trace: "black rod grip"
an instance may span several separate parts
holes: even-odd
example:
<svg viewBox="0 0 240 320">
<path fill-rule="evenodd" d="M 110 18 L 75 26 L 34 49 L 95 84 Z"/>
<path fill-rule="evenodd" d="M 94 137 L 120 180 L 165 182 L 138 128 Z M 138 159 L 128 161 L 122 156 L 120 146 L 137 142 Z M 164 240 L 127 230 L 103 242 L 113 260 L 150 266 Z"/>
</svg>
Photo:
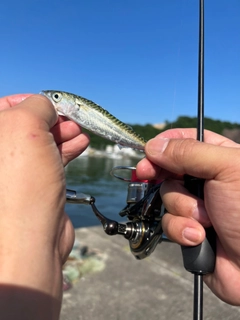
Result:
<svg viewBox="0 0 240 320">
<path fill-rule="evenodd" d="M 196 246 L 181 246 L 184 266 L 186 270 L 192 273 L 197 274 L 203 274 L 212 273 L 215 267 L 216 245 L 216 239 L 215 230 L 211 227 L 206 229 L 205 228 L 206 233 L 206 237 L 204 241 L 200 244 Z M 204 199 L 204 180 L 200 179 L 187 175 L 184 177 L 185 183 L 185 187 L 193 194 L 197 196 L 202 199 Z"/>
</svg>

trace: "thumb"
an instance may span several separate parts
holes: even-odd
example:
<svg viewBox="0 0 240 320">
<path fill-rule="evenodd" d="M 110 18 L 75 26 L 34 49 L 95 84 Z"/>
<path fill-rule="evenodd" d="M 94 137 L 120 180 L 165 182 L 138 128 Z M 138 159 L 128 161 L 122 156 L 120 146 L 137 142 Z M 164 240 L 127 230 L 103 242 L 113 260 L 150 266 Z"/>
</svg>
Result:
<svg viewBox="0 0 240 320">
<path fill-rule="evenodd" d="M 235 159 L 240 159 L 240 149 L 236 148 L 219 146 L 214 145 L 197 141 L 193 139 L 170 139 L 157 136 L 147 142 L 145 149 L 147 159 L 162 168 L 173 173 L 181 175 L 186 174 L 205 179 L 214 179 L 226 169 L 226 162 L 229 166 L 230 161 L 234 166 L 236 163 Z"/>
<path fill-rule="evenodd" d="M 28 97 L 32 95 L 33 94 L 14 94 L 16 95 L 12 95 L 3 97 L 0 98 L 0 111 L 6 109 L 13 107 L 25 100 Z"/>
<path fill-rule="evenodd" d="M 56 111 L 50 100 L 41 95 L 31 95 L 16 106 L 15 109 L 21 109 L 21 112 L 26 112 L 37 120 L 39 121 L 39 120 L 43 122 L 46 126 L 47 130 L 50 130 L 55 124 L 57 122 L 58 116 Z"/>
</svg>

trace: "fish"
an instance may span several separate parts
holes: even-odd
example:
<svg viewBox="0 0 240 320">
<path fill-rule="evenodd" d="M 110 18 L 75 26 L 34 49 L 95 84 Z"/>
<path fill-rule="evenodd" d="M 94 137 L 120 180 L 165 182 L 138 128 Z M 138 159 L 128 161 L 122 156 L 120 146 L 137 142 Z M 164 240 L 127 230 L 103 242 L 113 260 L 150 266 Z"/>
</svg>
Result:
<svg viewBox="0 0 240 320">
<path fill-rule="evenodd" d="M 128 147 L 136 150 L 143 151 L 147 141 L 138 134 L 129 126 L 118 119 L 102 107 L 92 101 L 80 96 L 68 92 L 51 90 L 44 90 L 40 93 L 47 97 L 53 104 L 58 114 L 64 116 L 97 135 L 116 143 L 121 147 Z"/>
</svg>

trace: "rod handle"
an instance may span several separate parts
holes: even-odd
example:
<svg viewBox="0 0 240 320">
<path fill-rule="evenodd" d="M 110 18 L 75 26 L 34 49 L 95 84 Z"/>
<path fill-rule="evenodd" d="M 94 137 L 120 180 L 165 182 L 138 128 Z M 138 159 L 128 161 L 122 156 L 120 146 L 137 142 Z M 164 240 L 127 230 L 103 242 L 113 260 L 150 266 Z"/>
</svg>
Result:
<svg viewBox="0 0 240 320">
<path fill-rule="evenodd" d="M 205 240 L 200 244 L 196 246 L 181 246 L 184 266 L 186 270 L 192 273 L 197 274 L 205 274 L 212 273 L 215 267 L 216 247 L 216 236 L 214 228 L 210 227 L 205 229 L 206 233 Z M 204 180 L 200 179 L 187 175 L 184 177 L 185 183 L 185 187 L 193 194 L 197 196 L 202 199 L 204 199 Z"/>
</svg>

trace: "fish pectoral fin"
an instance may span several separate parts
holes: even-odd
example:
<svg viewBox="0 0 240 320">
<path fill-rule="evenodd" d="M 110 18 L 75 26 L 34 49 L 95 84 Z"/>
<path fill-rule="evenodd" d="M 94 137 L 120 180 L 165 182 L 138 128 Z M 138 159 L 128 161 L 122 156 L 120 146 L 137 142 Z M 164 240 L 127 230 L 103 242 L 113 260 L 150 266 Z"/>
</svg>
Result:
<svg viewBox="0 0 240 320">
<path fill-rule="evenodd" d="M 79 101 L 76 101 L 76 103 L 79 108 L 79 109 L 86 110 L 86 112 L 89 108 L 85 105 Z"/>
</svg>

